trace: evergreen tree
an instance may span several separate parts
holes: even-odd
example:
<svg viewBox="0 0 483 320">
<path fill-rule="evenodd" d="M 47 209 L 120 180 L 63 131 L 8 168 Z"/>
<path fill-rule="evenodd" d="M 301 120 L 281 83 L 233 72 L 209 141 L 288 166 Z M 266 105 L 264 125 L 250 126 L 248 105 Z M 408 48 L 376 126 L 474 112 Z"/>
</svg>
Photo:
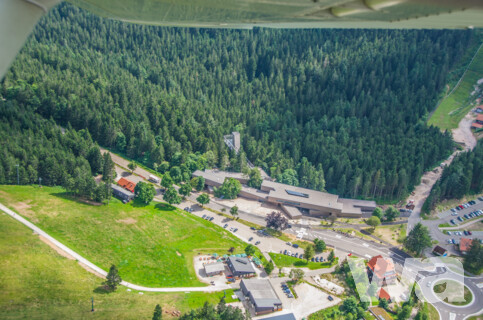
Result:
<svg viewBox="0 0 483 320">
<path fill-rule="evenodd" d="M 162 309 L 160 305 L 158 303 L 155 308 L 154 313 L 152 319 L 153 320 L 162 320 Z"/>
<path fill-rule="evenodd" d="M 115 265 L 111 265 L 111 266 L 108 273 L 106 277 L 106 280 L 104 284 L 110 289 L 108 290 L 114 291 L 116 290 L 118 285 L 122 282 L 122 280 Z"/>
<path fill-rule="evenodd" d="M 409 250 L 416 253 L 416 254 L 420 255 L 422 251 L 426 248 L 431 246 L 432 242 L 431 241 L 431 237 L 428 228 L 420 223 L 417 223 L 414 227 L 409 233 L 404 242 L 405 247 Z"/>
</svg>

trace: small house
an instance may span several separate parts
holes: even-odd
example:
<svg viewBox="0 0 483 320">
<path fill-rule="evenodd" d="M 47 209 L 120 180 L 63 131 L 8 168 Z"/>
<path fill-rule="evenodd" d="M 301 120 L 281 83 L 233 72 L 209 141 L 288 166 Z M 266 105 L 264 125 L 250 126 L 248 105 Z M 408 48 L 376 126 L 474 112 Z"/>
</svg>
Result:
<svg viewBox="0 0 483 320">
<path fill-rule="evenodd" d="M 447 256 L 447 250 L 442 247 L 441 248 L 438 244 L 437 246 L 435 246 L 432 252 L 435 255 L 445 257 Z"/>
</svg>

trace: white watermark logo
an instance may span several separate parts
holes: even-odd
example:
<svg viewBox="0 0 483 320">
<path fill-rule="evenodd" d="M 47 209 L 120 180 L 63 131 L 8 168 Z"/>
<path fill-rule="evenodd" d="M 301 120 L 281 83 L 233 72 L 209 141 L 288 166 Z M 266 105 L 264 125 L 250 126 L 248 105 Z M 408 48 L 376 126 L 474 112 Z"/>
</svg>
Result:
<svg viewBox="0 0 483 320">
<path fill-rule="evenodd" d="M 373 258 L 366 264 L 363 258 L 351 258 L 347 260 L 355 283 L 356 289 L 361 301 L 365 302 L 369 302 L 373 299 L 385 298 L 398 302 L 407 301 L 410 297 L 413 290 L 419 299 L 430 303 L 443 302 L 451 303 L 460 302 L 464 302 L 464 279 L 462 263 L 457 259 L 445 257 L 438 257 L 426 259 L 415 259 L 417 258 L 406 259 L 402 274 L 397 273 L 392 259 L 379 256 Z"/>
</svg>

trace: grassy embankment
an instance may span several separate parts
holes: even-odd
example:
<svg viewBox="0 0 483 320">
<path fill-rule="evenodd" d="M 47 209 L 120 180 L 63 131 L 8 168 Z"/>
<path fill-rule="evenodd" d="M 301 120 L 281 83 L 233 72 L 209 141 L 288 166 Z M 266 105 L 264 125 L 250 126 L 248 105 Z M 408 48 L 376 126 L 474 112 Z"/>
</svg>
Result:
<svg viewBox="0 0 483 320">
<path fill-rule="evenodd" d="M 0 212 L 0 255 L 3 259 L 0 263 L 0 319 L 9 319 L 151 319 L 155 305 L 159 303 L 165 311 L 171 312 L 175 310 L 185 312 L 192 308 L 201 307 L 205 301 L 212 303 L 218 303 L 224 292 L 212 293 L 154 293 L 144 292 L 142 296 L 135 290 L 128 292 L 125 287 L 119 287 L 117 291 L 107 294 L 97 289 L 101 284 L 103 280 L 85 270 L 77 263 L 61 256 L 43 242 L 26 227 L 5 214 Z M 163 319 L 169 319 L 174 318 L 170 313 L 163 313 Z M 91 312 L 91 297 L 94 298 L 95 312 Z M 232 290 L 226 292 L 228 300 L 231 300 Z"/>
<path fill-rule="evenodd" d="M 193 265 L 193 258 L 199 253 L 212 253 L 225 254 L 230 247 L 234 247 L 237 253 L 243 252 L 245 244 L 224 229 L 200 218 L 162 203 L 143 205 L 136 202 L 125 205 L 117 200 L 112 200 L 108 206 L 93 206 L 76 201 L 61 188 L 41 188 L 30 186 L 0 186 L 0 201 L 25 217 L 52 236 L 105 270 L 108 270 L 111 264 L 115 264 L 124 280 L 140 285 L 153 287 L 206 286 L 196 278 Z"/>
<path fill-rule="evenodd" d="M 290 268 L 294 267 L 301 268 L 308 268 L 311 270 L 326 268 L 330 268 L 338 263 L 338 258 L 335 259 L 333 263 L 327 262 L 329 261 L 323 262 L 315 262 L 309 261 L 308 263 L 305 259 L 301 259 L 281 254 L 275 253 L 269 253 L 269 254 L 276 266 L 280 268 L 284 267 L 288 267 Z"/>
<path fill-rule="evenodd" d="M 459 123 L 474 105 L 472 105 L 474 98 L 471 94 L 477 81 L 482 78 L 483 70 L 483 48 L 482 46 L 469 66 L 467 71 L 456 89 L 448 94 L 441 102 L 428 121 L 428 125 L 433 125 L 438 127 L 442 130 L 448 130 L 457 128 Z"/>
<path fill-rule="evenodd" d="M 434 285 L 433 290 L 436 293 L 437 297 L 439 293 L 444 293 L 444 297 L 445 297 L 444 301 L 447 303 L 458 306 L 461 306 L 466 305 L 472 302 L 473 298 L 473 296 L 470 290 L 465 286 L 464 287 L 464 301 L 448 301 L 447 294 L 445 291 L 446 289 L 447 284 L 452 285 L 453 282 L 455 286 L 456 286 L 460 285 L 458 284 L 454 281 L 450 280 L 443 280 L 439 281 Z M 456 295 L 459 292 L 455 292 Z M 451 290 L 450 293 L 452 292 Z"/>
</svg>

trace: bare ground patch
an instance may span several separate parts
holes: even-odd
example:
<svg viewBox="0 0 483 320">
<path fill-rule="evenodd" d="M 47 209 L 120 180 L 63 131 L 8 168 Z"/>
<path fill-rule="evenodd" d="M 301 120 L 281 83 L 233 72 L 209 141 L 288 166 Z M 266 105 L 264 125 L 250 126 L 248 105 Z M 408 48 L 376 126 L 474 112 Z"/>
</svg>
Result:
<svg viewBox="0 0 483 320">
<path fill-rule="evenodd" d="M 48 239 L 41 235 L 39 235 L 40 240 L 46 244 L 54 250 L 60 255 L 66 258 L 71 260 L 75 260 L 72 256 L 62 250 L 56 246 Z"/>
<path fill-rule="evenodd" d="M 117 223 L 121 223 L 129 225 L 137 223 L 137 222 L 138 221 L 133 218 L 128 218 L 124 219 L 116 220 Z"/>
</svg>

